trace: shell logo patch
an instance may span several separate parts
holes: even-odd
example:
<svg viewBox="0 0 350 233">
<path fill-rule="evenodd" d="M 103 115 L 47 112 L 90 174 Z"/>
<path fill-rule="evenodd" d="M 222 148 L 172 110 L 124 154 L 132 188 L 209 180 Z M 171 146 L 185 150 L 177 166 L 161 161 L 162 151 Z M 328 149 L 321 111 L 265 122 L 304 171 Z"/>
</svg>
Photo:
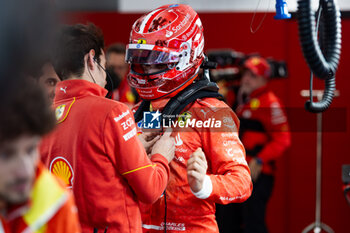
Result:
<svg viewBox="0 0 350 233">
<path fill-rule="evenodd" d="M 253 110 L 255 110 L 259 108 L 260 106 L 260 101 L 259 100 L 255 98 L 256 99 L 252 99 L 250 103 L 250 108 Z"/>
<path fill-rule="evenodd" d="M 140 44 L 146 44 L 146 40 L 144 39 L 138 39 L 137 43 Z"/>
<path fill-rule="evenodd" d="M 178 121 L 180 122 L 182 122 L 180 121 L 185 122 L 192 117 L 191 113 L 187 112 L 183 112 L 185 113 L 180 114 L 178 118 Z"/>
<path fill-rule="evenodd" d="M 63 115 L 66 105 L 64 104 L 62 105 L 61 105 L 57 107 L 56 108 L 55 112 L 56 120 L 59 120 Z"/>
<path fill-rule="evenodd" d="M 74 176 L 74 172 L 71 166 L 67 160 L 63 157 L 55 157 L 50 164 L 50 169 L 49 167 L 50 172 L 60 178 L 66 183 L 67 187 L 68 188 L 72 188 Z"/>
</svg>

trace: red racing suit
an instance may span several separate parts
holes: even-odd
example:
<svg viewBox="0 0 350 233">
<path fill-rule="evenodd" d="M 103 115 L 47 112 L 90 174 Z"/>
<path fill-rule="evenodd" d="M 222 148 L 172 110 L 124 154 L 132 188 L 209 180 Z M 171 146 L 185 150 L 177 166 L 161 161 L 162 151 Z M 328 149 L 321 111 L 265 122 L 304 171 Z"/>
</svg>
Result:
<svg viewBox="0 0 350 233">
<path fill-rule="evenodd" d="M 66 189 L 63 183 L 62 183 L 55 177 L 40 163 L 39 163 L 36 174 L 35 180 L 33 185 L 32 194 L 29 201 L 22 205 L 9 207 L 6 212 L 6 216 L 0 216 L 0 232 L 7 233 L 22 233 L 29 232 L 52 233 L 80 233 L 81 231 L 78 216 L 73 197 L 70 191 Z"/>
<path fill-rule="evenodd" d="M 243 202 L 251 195 L 252 187 L 250 172 L 245 159 L 245 153 L 244 148 L 238 137 L 238 132 L 239 122 L 235 114 L 225 103 L 214 98 L 206 98 L 201 100 L 199 99 L 185 108 L 179 118 L 185 122 L 194 120 L 205 121 L 209 119 L 221 122 L 221 126 L 217 129 L 211 122 L 209 128 L 200 128 L 199 125 L 186 128 L 173 127 L 173 135 L 176 147 L 175 153 L 175 157 L 170 164 L 170 178 L 166 190 L 166 196 L 162 195 L 152 206 L 141 204 L 143 228 L 144 232 L 164 232 L 164 223 L 165 208 L 167 209 L 166 218 L 167 231 L 172 233 L 179 232 L 204 233 L 219 232 L 215 218 L 215 203 L 225 204 L 235 202 Z M 186 164 L 191 155 L 197 148 L 201 148 L 205 154 L 208 165 L 207 175 L 204 183 L 211 183 L 211 188 L 204 196 L 192 193 L 187 180 L 187 169 Z M 163 99 L 152 103 L 153 111 L 162 109 L 165 105 L 168 99 Z"/>
<path fill-rule="evenodd" d="M 148 203 L 153 203 L 161 194 L 164 190 L 169 177 L 169 168 L 167 159 L 161 155 L 155 153 L 150 160 L 137 136 L 136 127 L 132 113 L 124 104 L 104 98 L 107 91 L 96 84 L 83 80 L 68 80 L 60 82 L 57 86 L 54 104 L 58 125 L 55 131 L 42 140 L 41 149 L 42 161 L 49 167 L 51 172 L 59 176 L 65 180 L 68 186 L 72 188 L 75 197 L 83 232 L 93 232 L 96 227 L 101 233 L 108 227 L 107 233 L 137 233 L 142 232 L 141 223 L 141 216 L 138 204 L 138 200 Z"/>
<path fill-rule="evenodd" d="M 258 89 L 253 92 L 245 103 L 237 107 L 236 112 L 241 122 L 240 137 L 246 150 L 248 163 L 252 157 L 258 158 L 262 164 L 262 173 L 266 174 L 273 175 L 275 171 L 275 160 L 284 153 L 291 143 L 291 138 L 287 118 L 281 103 L 274 93 L 268 90 L 267 86 Z"/>
</svg>

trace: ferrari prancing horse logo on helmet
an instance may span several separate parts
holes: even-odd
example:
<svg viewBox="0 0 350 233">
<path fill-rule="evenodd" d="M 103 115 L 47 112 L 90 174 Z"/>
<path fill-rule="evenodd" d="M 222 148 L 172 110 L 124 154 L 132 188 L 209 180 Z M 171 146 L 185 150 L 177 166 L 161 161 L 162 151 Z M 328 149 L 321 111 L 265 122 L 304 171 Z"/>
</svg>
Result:
<svg viewBox="0 0 350 233">
<path fill-rule="evenodd" d="M 67 186 L 67 188 L 72 188 L 74 176 L 74 172 L 69 162 L 63 157 L 56 157 L 55 160 L 54 158 L 50 164 L 50 165 L 49 169 L 51 173 L 55 174 L 55 175 L 63 180 Z"/>
</svg>

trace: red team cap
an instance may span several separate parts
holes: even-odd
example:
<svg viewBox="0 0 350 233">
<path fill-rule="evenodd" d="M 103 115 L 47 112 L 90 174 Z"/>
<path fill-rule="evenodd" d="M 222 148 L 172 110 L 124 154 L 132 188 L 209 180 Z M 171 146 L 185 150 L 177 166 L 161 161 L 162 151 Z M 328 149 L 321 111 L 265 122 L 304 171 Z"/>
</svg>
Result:
<svg viewBox="0 0 350 233">
<path fill-rule="evenodd" d="M 245 61 L 244 66 L 245 68 L 250 70 L 251 71 L 257 76 L 261 76 L 267 79 L 269 78 L 271 74 L 271 70 L 270 66 L 266 60 L 264 58 L 256 56 L 254 56 L 249 58 Z"/>
<path fill-rule="evenodd" d="M 165 97 L 172 97 L 192 83 L 197 76 L 201 64 L 204 58 L 203 52 L 204 40 L 202 23 L 197 14 L 190 6 L 181 4 L 175 4 L 162 6 L 144 15 L 137 19 L 132 28 L 130 35 L 130 40 L 127 46 L 126 57 L 126 62 L 130 64 L 130 72 L 127 79 L 130 85 L 136 89 L 142 99 L 153 100 Z M 163 65 L 164 69 L 154 73 L 145 73 L 143 69 L 144 65 Z"/>
</svg>

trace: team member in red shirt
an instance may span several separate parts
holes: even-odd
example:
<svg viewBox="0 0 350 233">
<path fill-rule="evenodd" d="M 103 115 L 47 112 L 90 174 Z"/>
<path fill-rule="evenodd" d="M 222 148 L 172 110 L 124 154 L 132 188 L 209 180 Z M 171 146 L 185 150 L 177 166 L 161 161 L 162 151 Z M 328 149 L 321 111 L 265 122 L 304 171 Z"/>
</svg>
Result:
<svg viewBox="0 0 350 233">
<path fill-rule="evenodd" d="M 169 134 L 165 134 L 153 146 L 149 160 L 142 144 L 136 135 L 136 128 L 133 116 L 128 107 L 121 103 L 105 98 L 107 90 L 103 88 L 106 83 L 106 74 L 104 68 L 106 62 L 103 50 L 104 45 L 102 32 L 93 25 L 82 25 L 66 26 L 58 37 L 57 48 L 54 53 L 53 64 L 58 75 L 63 81 L 57 85 L 54 106 L 58 123 L 57 129 L 43 140 L 41 148 L 42 159 L 49 168 L 51 172 L 64 179 L 68 187 L 72 189 L 76 198 L 83 232 L 105 231 L 108 227 L 108 233 L 124 232 L 133 233 L 141 232 L 141 217 L 138 202 L 153 203 L 165 189 L 169 176 L 169 169 L 168 164 L 174 156 L 174 140 Z"/>
<path fill-rule="evenodd" d="M 275 164 L 276 159 L 282 155 L 290 145 L 291 142 L 288 121 L 281 102 L 273 92 L 268 89 L 267 85 L 271 70 L 269 64 L 264 58 L 254 56 L 247 59 L 244 64 L 244 68 L 239 91 L 238 90 L 236 112 L 241 122 L 240 137 L 246 149 L 247 159 L 251 172 L 254 187 L 252 195 L 245 203 L 225 206 L 218 206 L 218 213 L 217 213 L 220 229 L 223 233 L 230 232 L 261 233 L 268 232 L 265 222 L 265 218 L 266 206 L 272 192 L 274 180 Z"/>
<path fill-rule="evenodd" d="M 128 65 L 125 61 L 125 44 L 119 43 L 115 43 L 108 47 L 106 54 L 107 68 L 116 74 L 115 77 L 119 79 L 114 81 L 113 86 L 114 89 L 112 98 L 120 102 L 124 103 L 131 108 L 137 103 L 138 97 L 136 91 L 131 88 L 128 84 L 126 77 L 129 69 Z"/>
<path fill-rule="evenodd" d="M 190 123 L 191 127 L 181 128 L 173 126 L 173 133 L 176 147 L 174 160 L 170 164 L 171 173 L 169 182 L 165 193 L 151 206 L 142 206 L 144 232 L 178 232 L 219 232 L 215 218 L 215 203 L 225 204 L 235 202 L 243 202 L 251 195 L 252 184 L 243 146 L 238 137 L 239 121 L 231 109 L 223 102 L 214 97 L 219 97 L 216 84 L 209 81 L 206 77 L 199 75 L 199 69 L 204 60 L 203 48 L 204 44 L 203 29 L 201 22 L 197 14 L 189 5 L 174 4 L 160 7 L 138 19 L 133 25 L 130 38 L 130 43 L 127 47 L 126 60 L 132 65 L 128 78 L 130 85 L 136 89 L 143 101 L 135 113 L 135 117 L 140 127 L 147 129 L 149 125 L 158 126 L 156 120 L 161 111 L 163 118 L 168 114 L 179 115 L 179 120 L 172 123 L 186 124 Z M 147 118 L 149 110 L 153 110 L 153 118 Z"/>
<path fill-rule="evenodd" d="M 0 232 L 5 233 L 20 233 L 31 232 L 54 233 L 77 233 L 81 232 L 77 211 L 71 191 L 66 189 L 64 185 L 39 162 L 38 144 L 42 136 L 53 128 L 55 124 L 55 119 L 50 107 L 48 99 L 44 93 L 32 79 L 28 78 L 19 78 L 15 76 L 10 79 L 3 78 L 0 82 L 0 107 L 2 110 L 0 117 L 0 159 Z"/>
</svg>

